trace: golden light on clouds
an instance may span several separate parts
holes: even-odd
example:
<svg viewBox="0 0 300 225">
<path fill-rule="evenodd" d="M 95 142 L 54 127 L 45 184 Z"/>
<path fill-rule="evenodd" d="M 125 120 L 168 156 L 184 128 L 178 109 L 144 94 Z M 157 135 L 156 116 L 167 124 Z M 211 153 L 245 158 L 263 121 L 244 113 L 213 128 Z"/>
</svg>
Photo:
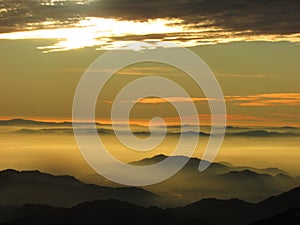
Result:
<svg viewBox="0 0 300 225">
<path fill-rule="evenodd" d="M 20 39 L 60 39 L 57 43 L 51 46 L 38 47 L 46 52 L 58 51 L 62 51 L 87 47 L 96 46 L 108 48 L 112 48 L 120 46 L 124 44 L 124 41 L 117 41 L 111 42 L 111 38 L 116 37 L 125 37 L 129 35 L 164 34 L 182 32 L 182 27 L 178 26 L 168 26 L 170 21 L 161 19 L 149 20 L 145 22 L 131 21 L 121 21 L 113 19 L 103 18 L 86 18 L 79 23 L 72 27 L 66 28 L 47 29 L 27 31 L 7 33 L 0 34 L 0 39 L 13 39 L 11 40 Z M 173 23 L 180 22 L 175 20 Z"/>
<path fill-rule="evenodd" d="M 289 105 L 291 106 L 300 105 L 300 93 L 269 93 L 265 94 L 260 94 L 244 96 L 229 96 L 225 97 L 227 101 L 232 102 L 236 105 L 243 106 L 280 106 Z"/>
<path fill-rule="evenodd" d="M 0 33 L 0 39 L 9 39 L 13 40 L 22 39 L 54 39 L 58 41 L 54 44 L 49 46 L 43 46 L 37 47 L 44 52 L 65 51 L 74 49 L 78 49 L 86 47 L 94 47 L 98 49 L 112 49 L 138 41 L 165 41 L 178 44 L 185 47 L 222 43 L 227 43 L 237 41 L 283 41 L 300 42 L 300 34 L 278 35 L 253 35 L 250 31 L 248 36 L 246 31 L 242 33 L 231 31 L 227 31 L 221 28 L 211 26 L 205 27 L 203 23 L 192 27 L 184 23 L 179 19 L 151 19 L 144 21 L 124 20 L 120 20 L 109 18 L 104 18 L 88 17 L 77 23 L 67 27 L 63 26 L 59 28 L 55 25 L 58 21 L 48 21 L 37 23 L 27 24 L 28 27 L 31 27 L 31 30 L 6 33 Z M 50 27 L 47 29 L 35 29 L 38 27 Z"/>
<path fill-rule="evenodd" d="M 264 94 L 247 95 L 241 96 L 225 96 L 226 103 L 231 103 L 235 105 L 242 106 L 279 106 L 288 105 L 292 106 L 296 105 L 300 105 L 300 93 L 268 93 Z M 200 102 L 204 103 L 209 100 L 216 101 L 219 99 L 209 99 L 205 97 L 193 97 L 189 98 L 183 97 L 169 97 L 165 98 L 153 97 L 146 98 L 138 99 L 134 102 L 142 104 L 154 104 L 169 103 L 167 102 L 174 103 Z M 114 102 L 112 101 L 105 101 L 111 104 Z M 128 101 L 123 101 L 124 103 L 128 103 Z"/>
<path fill-rule="evenodd" d="M 227 116 L 228 124 L 236 126 L 264 126 L 266 125 L 275 127 L 288 125 L 295 126 L 299 126 L 299 116 L 291 113 L 279 114 L 275 112 L 280 108 L 285 107 L 294 107 L 300 105 L 300 93 L 267 93 L 263 94 L 243 95 L 230 95 L 224 96 L 226 103 L 229 108 L 233 106 L 237 107 L 234 113 L 228 112 Z M 198 115 L 190 115 L 184 118 L 192 124 L 195 120 L 195 116 L 199 118 L 202 125 L 210 125 L 211 115 L 205 112 L 204 108 L 207 104 L 208 99 L 205 97 L 193 97 L 189 98 L 183 97 L 168 97 L 164 98 L 156 97 L 148 97 L 135 100 L 134 102 L 138 104 L 142 107 L 153 107 L 160 111 L 163 107 L 167 107 L 165 104 L 171 103 L 184 104 L 188 102 L 193 102 L 199 106 L 201 103 L 200 114 Z M 180 117 L 176 116 L 164 116 L 163 119 L 169 126 L 176 125 L 180 125 Z M 148 125 L 149 119 L 140 119 L 135 121 L 133 118 L 132 124 Z M 272 112 L 266 111 L 266 113 L 256 113 L 258 109 L 264 110 L 269 107 L 272 107 Z M 240 109 L 245 109 L 246 107 L 247 113 L 241 113 Z M 113 101 L 104 101 L 108 104 L 113 104 Z M 128 101 L 124 100 L 121 102 L 128 105 Z M 217 101 L 217 99 L 209 99 L 212 101 Z M 122 125 L 123 121 L 117 121 Z M 110 123 L 111 121 L 106 121 L 106 123 Z"/>
</svg>

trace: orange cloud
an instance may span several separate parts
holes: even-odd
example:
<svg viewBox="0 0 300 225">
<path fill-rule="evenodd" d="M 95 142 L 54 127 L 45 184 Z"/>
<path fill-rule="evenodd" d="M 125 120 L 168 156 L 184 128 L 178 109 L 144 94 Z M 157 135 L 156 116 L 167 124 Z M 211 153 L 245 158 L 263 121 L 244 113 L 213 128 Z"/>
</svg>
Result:
<svg viewBox="0 0 300 225">
<path fill-rule="evenodd" d="M 204 98 L 198 97 L 200 98 L 193 98 L 179 97 L 175 97 L 159 98 L 153 97 L 155 98 L 143 98 L 136 101 L 137 103 L 148 104 L 149 104 L 168 103 L 166 102 L 175 103 L 181 103 L 194 102 L 207 101 L 207 98 L 203 97 Z"/>
<path fill-rule="evenodd" d="M 300 93 L 271 93 L 267 94 L 262 94 L 239 96 L 240 95 L 232 96 L 225 96 L 226 103 L 232 103 L 233 105 L 244 106 L 270 106 L 289 105 L 291 106 L 300 105 Z M 148 104 L 160 104 L 169 102 L 170 103 L 176 103 L 199 102 L 206 102 L 209 100 L 213 100 L 217 101 L 219 99 L 209 99 L 205 97 L 194 97 L 190 98 L 182 97 L 169 97 L 165 98 L 153 97 L 149 97 L 147 98 L 142 98 L 135 101 L 135 103 Z M 114 102 L 112 101 L 105 101 L 111 104 Z M 123 103 L 127 103 L 126 99 Z"/>
<path fill-rule="evenodd" d="M 231 102 L 235 105 L 244 106 L 266 106 L 287 105 L 300 105 L 300 93 L 270 93 L 268 94 L 262 94 L 243 96 L 226 96 L 225 98 L 227 102 Z"/>
<path fill-rule="evenodd" d="M 204 97 L 193 98 L 181 97 L 168 97 L 164 98 L 156 97 L 149 97 L 145 98 L 142 98 L 134 101 L 135 103 L 148 104 L 153 104 L 170 103 L 183 103 L 194 102 L 198 102 L 207 101 L 208 99 Z M 107 100 L 104 102 L 111 104 L 115 101 L 107 101 Z M 127 103 L 130 101 L 122 100 L 121 103 Z"/>
</svg>

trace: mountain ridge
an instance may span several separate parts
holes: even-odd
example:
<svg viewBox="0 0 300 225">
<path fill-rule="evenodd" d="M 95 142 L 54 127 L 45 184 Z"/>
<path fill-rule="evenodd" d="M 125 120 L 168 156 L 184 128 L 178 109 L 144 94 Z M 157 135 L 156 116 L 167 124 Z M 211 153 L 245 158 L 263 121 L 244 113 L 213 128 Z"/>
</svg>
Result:
<svg viewBox="0 0 300 225">
<path fill-rule="evenodd" d="M 288 199 L 296 198 L 300 199 L 300 187 L 293 189 L 276 196 L 270 197 L 259 203 L 250 203 L 237 199 L 222 200 L 213 198 L 201 200 L 185 206 L 177 208 L 168 208 L 164 209 L 156 207 L 145 207 L 123 201 L 112 199 L 91 201 L 80 203 L 70 208 L 54 207 L 43 205 L 34 205 L 30 204 L 8 208 L 0 208 L 0 221 L 2 225 L 23 225 L 27 224 L 36 225 L 41 223 L 42 220 L 45 225 L 73 224 L 84 225 L 82 224 L 92 225 L 101 223 L 108 224 L 118 224 L 122 223 L 129 224 L 146 224 L 150 225 L 170 223 L 177 225 L 182 224 L 191 225 L 195 224 L 204 225 L 278 225 L 287 224 L 283 222 L 296 218 L 297 214 L 300 210 L 300 200 L 295 207 L 294 204 L 284 205 L 279 212 L 270 210 L 269 204 L 275 204 L 275 207 L 282 206 L 283 196 Z M 277 217 L 281 223 L 266 223 L 269 221 L 276 221 Z M 262 202 L 269 202 L 262 207 Z M 8 213 L 6 217 L 4 216 L 4 212 Z M 298 223 L 291 223 L 290 224 L 295 225 Z"/>
<path fill-rule="evenodd" d="M 141 205 L 150 205 L 155 204 L 155 202 L 159 197 L 158 195 L 143 189 L 135 187 L 122 187 L 116 188 L 91 184 L 86 184 L 69 175 L 61 175 L 55 176 L 47 173 L 43 173 L 36 170 L 34 171 L 18 171 L 10 169 L 8 170 L 0 171 L 0 205 L 21 205 L 27 203 L 44 204 L 56 206 L 71 206 L 81 202 L 91 200 L 115 198 L 120 200 L 124 200 Z M 47 192 L 47 196 L 43 194 Z"/>
</svg>

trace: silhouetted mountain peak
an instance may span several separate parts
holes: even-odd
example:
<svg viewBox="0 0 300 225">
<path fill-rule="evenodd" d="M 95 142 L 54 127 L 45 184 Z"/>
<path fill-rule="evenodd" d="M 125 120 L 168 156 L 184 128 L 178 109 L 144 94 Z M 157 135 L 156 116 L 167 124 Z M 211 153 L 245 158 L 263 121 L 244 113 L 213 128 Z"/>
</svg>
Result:
<svg viewBox="0 0 300 225">
<path fill-rule="evenodd" d="M 186 156 L 176 155 L 178 156 L 167 156 L 163 154 L 158 154 L 160 155 L 156 155 L 150 158 L 145 158 L 141 160 L 132 162 L 132 164 L 139 165 L 148 165 L 157 163 L 164 160 L 168 158 L 170 159 L 170 161 L 175 163 L 181 160 L 186 160 L 188 161 L 186 165 L 187 166 L 198 166 L 201 160 L 198 158 L 190 157 L 192 158 L 190 158 Z M 214 164 L 218 164 L 216 163 L 211 163 Z"/>
<path fill-rule="evenodd" d="M 297 127 L 287 126 L 283 126 L 279 128 L 284 129 L 288 129 L 296 130 L 300 129 Z"/>
<path fill-rule="evenodd" d="M 261 174 L 251 171 L 253 170 L 246 169 L 245 170 L 239 171 L 231 171 L 227 173 L 221 174 L 220 176 L 237 177 L 252 177 L 265 176 L 272 177 L 271 175 L 267 174 Z"/>
<path fill-rule="evenodd" d="M 33 122 L 32 120 L 27 120 L 20 118 L 16 118 L 14 119 L 6 120 L 7 122 L 16 123 Z"/>
<path fill-rule="evenodd" d="M 0 174 L 18 174 L 21 172 L 13 169 L 5 169 L 7 170 L 0 171 Z"/>
</svg>

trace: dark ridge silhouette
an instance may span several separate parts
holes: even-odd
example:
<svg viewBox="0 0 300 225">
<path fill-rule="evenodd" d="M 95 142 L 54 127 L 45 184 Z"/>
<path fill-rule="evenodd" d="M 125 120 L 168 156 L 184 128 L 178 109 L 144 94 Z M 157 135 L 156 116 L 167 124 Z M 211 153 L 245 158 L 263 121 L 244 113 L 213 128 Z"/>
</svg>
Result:
<svg viewBox="0 0 300 225">
<path fill-rule="evenodd" d="M 27 125 L 36 125 L 34 126 L 41 125 L 46 125 L 48 126 L 53 125 L 51 126 L 60 125 L 72 125 L 72 123 L 70 122 L 47 122 L 43 121 L 29 120 L 18 118 L 14 119 L 8 120 L 0 120 L 0 125 L 7 125 L 5 126 L 12 125 L 16 126 Z"/>
<path fill-rule="evenodd" d="M 233 129 L 237 127 L 231 126 L 226 126 L 226 129 Z"/>
<path fill-rule="evenodd" d="M 250 203 L 246 202 L 236 199 L 226 200 L 208 199 L 204 199 L 181 208 L 174 209 L 175 213 L 178 215 L 193 217 L 191 216 L 201 216 L 202 219 L 207 220 L 214 224 L 225 225 L 244 225 L 249 224 L 267 217 L 267 218 L 275 215 L 281 213 L 291 210 L 291 212 L 281 215 L 283 219 L 280 221 L 288 221 L 287 219 L 290 215 L 293 219 L 296 212 L 299 212 L 300 202 L 300 187 L 298 187 L 289 191 L 276 196 L 271 197 L 261 202 L 257 203 Z M 290 223 L 276 223 L 274 224 L 287 225 Z M 272 223 L 264 223 L 261 225 L 272 225 Z"/>
<path fill-rule="evenodd" d="M 300 207 L 298 207 L 287 211 L 283 213 L 278 214 L 274 216 L 269 217 L 253 223 L 250 225 L 299 225 L 300 223 Z"/>
<path fill-rule="evenodd" d="M 187 131 L 183 132 L 172 132 L 168 134 L 173 135 L 182 135 L 193 136 L 191 135 L 196 136 L 194 135 L 199 136 L 210 136 L 210 133 L 200 132 L 190 131 Z"/>
<path fill-rule="evenodd" d="M 32 217 L 34 217 L 37 219 L 45 217 L 54 216 L 56 216 L 62 212 L 65 212 L 69 209 L 65 208 L 56 207 L 45 205 L 25 204 L 27 205 L 19 206 L 12 206 L 0 207 L 0 223 L 2 224 L 6 221 L 17 220 L 20 218 L 27 220 Z"/>
<path fill-rule="evenodd" d="M 252 167 L 243 166 L 239 166 L 235 167 L 236 166 L 231 165 L 232 168 L 233 166 L 235 171 L 240 171 L 247 170 L 260 174 L 268 174 L 273 176 L 282 175 L 287 175 L 285 176 L 289 177 L 287 172 L 278 168 L 274 167 L 270 167 L 259 169 Z"/>
<path fill-rule="evenodd" d="M 157 195 L 145 190 L 139 188 L 129 187 L 116 188 L 100 186 L 90 184 L 86 184 L 70 176 L 55 176 L 37 171 L 26 171 L 20 172 L 13 170 L 0 171 L 0 205 L 20 205 L 29 203 L 40 204 L 44 204 L 56 206 L 65 206 L 70 207 L 84 201 L 107 199 L 113 198 L 130 202 L 142 205 L 153 205 L 159 197 Z"/>
<path fill-rule="evenodd" d="M 74 133 L 72 128 L 53 128 L 35 129 L 30 129 L 25 128 L 14 131 L 13 132 L 13 133 L 22 134 L 72 134 Z M 103 128 L 99 129 L 98 127 L 97 131 L 98 133 L 105 134 L 112 134 L 115 132 L 112 130 Z M 85 134 L 89 134 L 94 131 L 93 130 L 89 128 L 85 129 L 86 128 L 80 128 L 82 129 L 78 129 L 78 133 Z"/>
<path fill-rule="evenodd" d="M 178 224 L 192 225 L 196 224 L 203 225 L 259 225 L 299 225 L 300 200 L 300 187 L 279 195 L 271 197 L 257 204 L 245 202 L 238 199 L 221 200 L 215 199 L 204 199 L 180 208 L 172 208 L 164 209 L 156 207 L 149 207 L 147 208 L 130 203 L 113 199 L 107 200 L 101 200 L 81 203 L 71 208 L 65 208 L 53 207 L 42 205 L 28 205 L 20 206 L 0 207 L 0 224 L 5 225 L 36 225 L 40 224 L 49 225 L 75 224 L 79 225 L 88 224 L 86 225 L 103 224 L 132 224 L 136 225 L 145 224 L 149 225 L 168 224 Z"/>
<path fill-rule="evenodd" d="M 226 136 L 233 136 L 256 137 L 278 137 L 295 136 L 299 136 L 299 133 L 285 132 L 268 131 L 264 130 L 252 130 L 248 131 L 238 132 L 226 133 Z"/>
<path fill-rule="evenodd" d="M 14 131 L 13 132 L 13 133 L 22 134 L 73 134 L 73 129 L 69 128 L 56 128 L 50 129 L 52 128 L 40 129 L 27 129 L 23 128 L 25 129 L 21 129 Z"/>
<path fill-rule="evenodd" d="M 298 136 L 300 135 L 299 132 L 292 132 L 284 131 L 280 132 L 276 131 L 260 130 L 256 130 L 236 131 L 228 131 L 227 129 L 226 136 L 235 137 L 283 137 L 294 136 Z M 185 132 L 176 132 L 170 133 L 168 134 L 177 135 L 192 135 L 207 136 L 211 136 L 209 135 L 217 136 L 221 134 L 217 133 L 214 133 L 214 134 L 203 132 L 187 131 Z M 240 129 L 238 128 L 231 128 L 234 130 Z"/>
<path fill-rule="evenodd" d="M 220 200 L 211 198 L 209 199 L 204 199 L 181 208 L 174 209 L 174 213 L 184 216 L 195 217 L 200 214 L 203 219 L 211 222 L 214 224 L 228 224 L 232 225 L 245 224 L 244 221 L 251 221 L 252 216 L 249 212 L 253 211 L 255 205 L 238 199 Z"/>
<path fill-rule="evenodd" d="M 251 224 L 254 225 L 300 225 L 300 186 L 287 192 L 274 196 L 270 197 L 263 201 L 257 204 L 257 208 L 258 214 L 262 219 L 257 222 Z"/>
<path fill-rule="evenodd" d="M 290 209 L 300 206 L 300 187 L 297 187 L 287 192 L 274 196 L 270 197 L 263 201 L 258 204 L 258 207 L 268 209 L 268 213 L 272 214 L 276 214 L 284 211 Z"/>
<path fill-rule="evenodd" d="M 53 128 L 33 129 L 23 128 L 12 132 L 15 132 L 13 133 L 28 134 L 70 134 L 74 133 L 72 128 L 59 127 L 65 125 L 72 126 L 68 122 L 49 124 L 44 124 L 44 122 L 38 122 L 38 125 L 57 126 L 57 127 Z M 226 136 L 235 137 L 287 137 L 291 136 L 292 137 L 300 135 L 300 133 L 294 133 L 285 131 L 283 132 L 272 131 L 258 130 L 253 130 L 249 131 L 245 131 L 235 132 L 237 131 L 231 132 L 227 131 Z M 210 133 L 190 131 L 185 132 L 168 132 L 167 135 L 172 135 L 177 136 L 181 135 L 192 136 L 200 136 L 207 137 L 211 135 Z M 112 129 L 104 128 L 99 128 L 96 130 L 100 133 L 114 134 L 114 131 Z M 149 136 L 151 133 L 147 131 L 134 131 L 133 134 L 140 136 Z M 93 130 L 89 129 L 82 128 L 78 131 L 84 134 L 89 133 Z M 125 135 L 130 133 L 127 131 L 119 131 L 119 133 Z M 160 130 L 152 133 L 154 135 L 159 135 L 161 134 Z M 220 134 L 217 133 L 215 134 L 211 134 L 216 136 Z M 21 125 L 24 126 L 29 126 L 27 125 Z M 28 125 L 33 125 L 32 123 Z M 99 125 L 101 124 L 96 124 Z"/>
<path fill-rule="evenodd" d="M 260 174 L 250 170 L 251 169 L 244 169 L 246 170 L 238 171 L 231 171 L 227 173 L 219 175 L 218 177 L 221 179 L 231 180 L 232 181 L 241 182 L 250 180 L 255 180 L 257 179 L 261 181 L 265 180 L 266 182 L 267 180 L 271 181 L 274 177 L 268 174 Z M 257 184 L 257 182 L 254 183 Z"/>
<path fill-rule="evenodd" d="M 42 224 L 47 225 L 55 225 L 70 224 L 83 225 L 110 224 L 114 225 L 125 224 L 141 225 L 145 224 L 149 225 L 166 224 L 176 224 L 174 225 L 187 224 L 212 225 L 211 223 L 202 220 L 198 218 L 182 218 L 175 215 L 166 210 L 155 207 L 146 208 L 136 205 L 116 200 L 103 200 L 101 201 L 86 202 L 71 208 L 56 208 L 44 206 L 36 206 L 30 205 L 18 207 L 8 210 L 11 217 L 2 220 L 2 225 L 38 225 Z"/>
<path fill-rule="evenodd" d="M 299 127 L 285 126 L 283 126 L 279 128 L 284 129 L 298 130 L 300 129 Z"/>
</svg>

